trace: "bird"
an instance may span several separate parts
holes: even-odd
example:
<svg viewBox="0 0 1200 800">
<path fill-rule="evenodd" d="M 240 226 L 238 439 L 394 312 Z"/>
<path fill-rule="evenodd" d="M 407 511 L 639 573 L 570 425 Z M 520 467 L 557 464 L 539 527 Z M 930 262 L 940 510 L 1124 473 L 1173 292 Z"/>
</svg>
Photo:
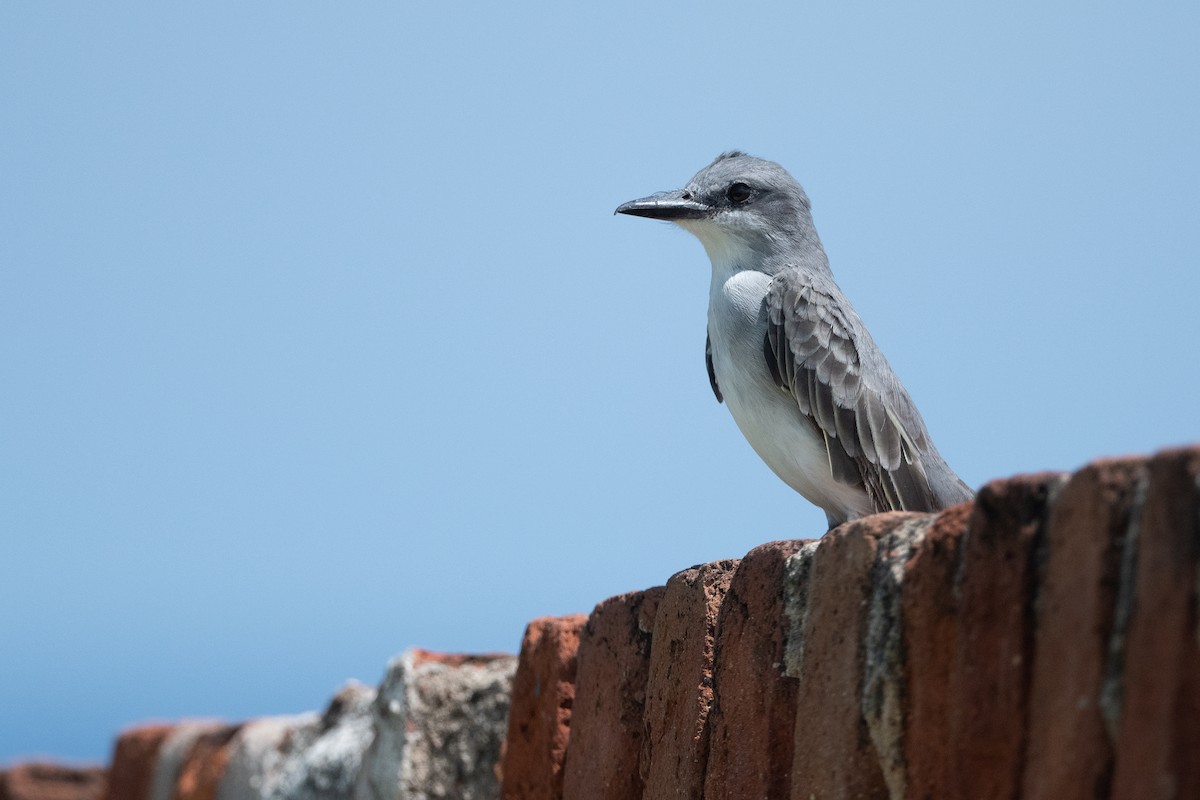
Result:
<svg viewBox="0 0 1200 800">
<path fill-rule="evenodd" d="M 971 499 L 974 493 L 940 456 L 915 405 L 861 319 L 835 281 L 812 218 L 810 202 L 801 185 L 781 165 L 734 150 L 722 153 L 681 188 L 620 204 L 615 213 L 672 222 L 699 238 L 712 264 L 705 353 L 709 381 L 718 402 L 724 402 L 748 443 L 781 480 L 824 512 L 830 529 L 850 520 L 889 510 L 934 512 Z"/>
</svg>

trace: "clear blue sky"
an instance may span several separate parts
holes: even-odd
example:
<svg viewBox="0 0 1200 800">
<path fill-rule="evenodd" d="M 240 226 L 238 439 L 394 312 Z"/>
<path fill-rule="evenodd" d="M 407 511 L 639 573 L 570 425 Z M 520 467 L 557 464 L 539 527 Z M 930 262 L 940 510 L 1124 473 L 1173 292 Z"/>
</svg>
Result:
<svg viewBox="0 0 1200 800">
<path fill-rule="evenodd" d="M 589 609 L 605 596 L 655 584 L 692 563 L 739 555 L 764 540 L 820 535 L 825 518 L 762 466 L 710 392 L 702 363 L 709 264 L 698 241 L 668 225 L 611 215 L 619 202 L 680 185 L 721 150 L 737 147 L 785 164 L 806 187 L 836 275 L 915 398 L 945 457 L 971 483 L 1199 439 L 1200 4 L 1166 3 L 714 4 L 122 3 L 11 2 L 0 7 L 0 733 L 0 762 L 37 753 L 98 760 L 126 722 L 191 715 L 250 716 L 317 708 L 346 677 L 376 682 L 389 656 L 413 645 L 456 651 L 515 650 L 527 619 Z"/>
</svg>

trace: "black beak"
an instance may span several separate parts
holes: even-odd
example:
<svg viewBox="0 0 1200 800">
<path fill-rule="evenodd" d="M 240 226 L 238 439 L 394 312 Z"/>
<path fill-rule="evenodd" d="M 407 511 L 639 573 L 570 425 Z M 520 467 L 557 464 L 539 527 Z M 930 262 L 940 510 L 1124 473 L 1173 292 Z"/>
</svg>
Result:
<svg viewBox="0 0 1200 800">
<path fill-rule="evenodd" d="M 690 193 L 681 189 L 673 191 L 658 193 L 654 195 L 625 203 L 616 208 L 615 213 L 624 214 L 662 220 L 699 219 L 708 217 L 712 212 L 712 208 L 693 199 Z"/>
</svg>

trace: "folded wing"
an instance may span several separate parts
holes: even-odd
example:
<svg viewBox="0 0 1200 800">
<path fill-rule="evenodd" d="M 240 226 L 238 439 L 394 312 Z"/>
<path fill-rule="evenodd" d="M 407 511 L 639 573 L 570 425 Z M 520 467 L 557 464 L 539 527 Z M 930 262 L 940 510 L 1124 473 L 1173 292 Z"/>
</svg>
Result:
<svg viewBox="0 0 1200 800">
<path fill-rule="evenodd" d="M 777 384 L 794 398 L 800 412 L 810 417 L 824 436 L 832 476 L 845 483 L 864 486 L 877 511 L 895 510 L 932 511 L 936 507 L 921 455 L 927 446 L 925 433 L 910 399 L 883 362 L 884 376 L 864 370 L 863 347 L 872 347 L 860 322 L 834 288 L 805 284 L 798 270 L 785 270 L 774 277 L 766 298 L 768 323 L 763 349 L 767 364 Z M 903 420 L 918 420 L 906 425 Z"/>
</svg>

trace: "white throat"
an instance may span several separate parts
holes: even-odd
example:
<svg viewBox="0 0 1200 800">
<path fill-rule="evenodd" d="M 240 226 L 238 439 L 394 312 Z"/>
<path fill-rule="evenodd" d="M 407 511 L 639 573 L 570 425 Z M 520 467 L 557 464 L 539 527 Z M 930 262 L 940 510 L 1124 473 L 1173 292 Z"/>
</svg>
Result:
<svg viewBox="0 0 1200 800">
<path fill-rule="evenodd" d="M 762 262 L 762 255 L 749 245 L 744 237 L 731 233 L 725 229 L 706 220 L 684 220 L 679 223 L 681 227 L 695 235 L 703 245 L 712 265 L 714 287 L 723 283 L 736 273 L 753 269 Z"/>
</svg>

